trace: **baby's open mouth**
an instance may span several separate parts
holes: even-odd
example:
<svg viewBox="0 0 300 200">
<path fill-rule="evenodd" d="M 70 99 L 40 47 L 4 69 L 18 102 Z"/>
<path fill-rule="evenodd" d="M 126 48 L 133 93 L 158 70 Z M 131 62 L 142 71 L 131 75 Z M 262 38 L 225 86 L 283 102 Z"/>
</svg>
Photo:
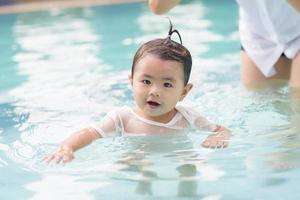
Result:
<svg viewBox="0 0 300 200">
<path fill-rule="evenodd" d="M 156 102 L 152 101 L 147 101 L 147 104 L 151 107 L 156 107 L 160 106 L 160 104 Z"/>
</svg>

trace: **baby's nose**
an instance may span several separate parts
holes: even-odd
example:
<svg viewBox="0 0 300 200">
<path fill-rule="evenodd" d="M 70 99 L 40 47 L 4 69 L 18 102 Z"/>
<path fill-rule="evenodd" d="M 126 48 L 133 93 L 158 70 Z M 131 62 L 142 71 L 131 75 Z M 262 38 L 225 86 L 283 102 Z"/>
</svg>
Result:
<svg viewBox="0 0 300 200">
<path fill-rule="evenodd" d="M 158 87 L 154 86 L 152 87 L 151 88 L 149 94 L 153 96 L 157 96 L 156 97 L 160 96 L 160 92 Z"/>
</svg>

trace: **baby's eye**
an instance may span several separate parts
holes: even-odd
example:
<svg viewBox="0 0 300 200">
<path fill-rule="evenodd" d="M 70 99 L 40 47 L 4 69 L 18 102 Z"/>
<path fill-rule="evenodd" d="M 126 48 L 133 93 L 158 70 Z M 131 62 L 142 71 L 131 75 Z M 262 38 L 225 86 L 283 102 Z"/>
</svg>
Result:
<svg viewBox="0 0 300 200">
<path fill-rule="evenodd" d="M 166 82 L 165 84 L 164 82 L 164 87 L 171 88 L 173 87 L 173 84 Z"/>
<path fill-rule="evenodd" d="M 142 80 L 143 83 L 147 85 L 151 84 L 152 83 L 148 80 Z"/>
</svg>

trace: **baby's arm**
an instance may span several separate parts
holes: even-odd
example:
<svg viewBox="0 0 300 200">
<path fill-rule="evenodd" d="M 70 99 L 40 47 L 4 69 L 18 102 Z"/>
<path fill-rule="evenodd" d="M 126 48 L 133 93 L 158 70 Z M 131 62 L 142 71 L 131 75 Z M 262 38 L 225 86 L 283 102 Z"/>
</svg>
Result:
<svg viewBox="0 0 300 200">
<path fill-rule="evenodd" d="M 193 109 L 189 108 L 179 107 L 177 108 L 180 108 L 181 112 L 190 123 L 193 126 L 199 130 L 211 131 L 215 133 L 210 135 L 209 135 L 202 144 L 203 147 L 210 148 L 223 148 L 228 146 L 229 140 L 231 135 L 230 130 L 223 126 L 219 125 L 217 125 L 201 115 L 200 113 Z"/>
<path fill-rule="evenodd" d="M 212 132 L 216 132 L 215 133 L 208 136 L 202 144 L 203 147 L 210 148 L 224 148 L 228 146 L 230 137 L 231 135 L 230 130 L 223 126 L 217 125 L 217 128 Z"/>
<path fill-rule="evenodd" d="M 149 7 L 153 13 L 158 14 L 163 14 L 167 12 L 177 5 L 180 1 L 181 0 L 149 0 L 148 5 L 149 3 Z"/>
<path fill-rule="evenodd" d="M 45 161 L 49 163 L 49 162 L 54 161 L 58 163 L 62 162 L 65 163 L 72 161 L 74 158 L 74 152 L 77 150 L 86 146 L 96 139 L 100 138 L 102 136 L 93 128 L 87 128 L 73 134 L 63 141 L 56 151 L 50 155 L 46 156 Z"/>
</svg>

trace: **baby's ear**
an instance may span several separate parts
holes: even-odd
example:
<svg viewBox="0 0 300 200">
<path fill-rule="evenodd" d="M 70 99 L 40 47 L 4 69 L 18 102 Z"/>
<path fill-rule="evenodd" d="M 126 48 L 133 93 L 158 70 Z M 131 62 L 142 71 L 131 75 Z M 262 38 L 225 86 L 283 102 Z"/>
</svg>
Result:
<svg viewBox="0 0 300 200">
<path fill-rule="evenodd" d="M 194 86 L 190 83 L 188 83 L 184 88 L 181 96 L 180 101 L 182 101 L 190 91 L 193 87 Z"/>
<path fill-rule="evenodd" d="M 133 84 L 133 78 L 131 74 L 128 74 L 128 78 L 132 87 Z"/>
</svg>

